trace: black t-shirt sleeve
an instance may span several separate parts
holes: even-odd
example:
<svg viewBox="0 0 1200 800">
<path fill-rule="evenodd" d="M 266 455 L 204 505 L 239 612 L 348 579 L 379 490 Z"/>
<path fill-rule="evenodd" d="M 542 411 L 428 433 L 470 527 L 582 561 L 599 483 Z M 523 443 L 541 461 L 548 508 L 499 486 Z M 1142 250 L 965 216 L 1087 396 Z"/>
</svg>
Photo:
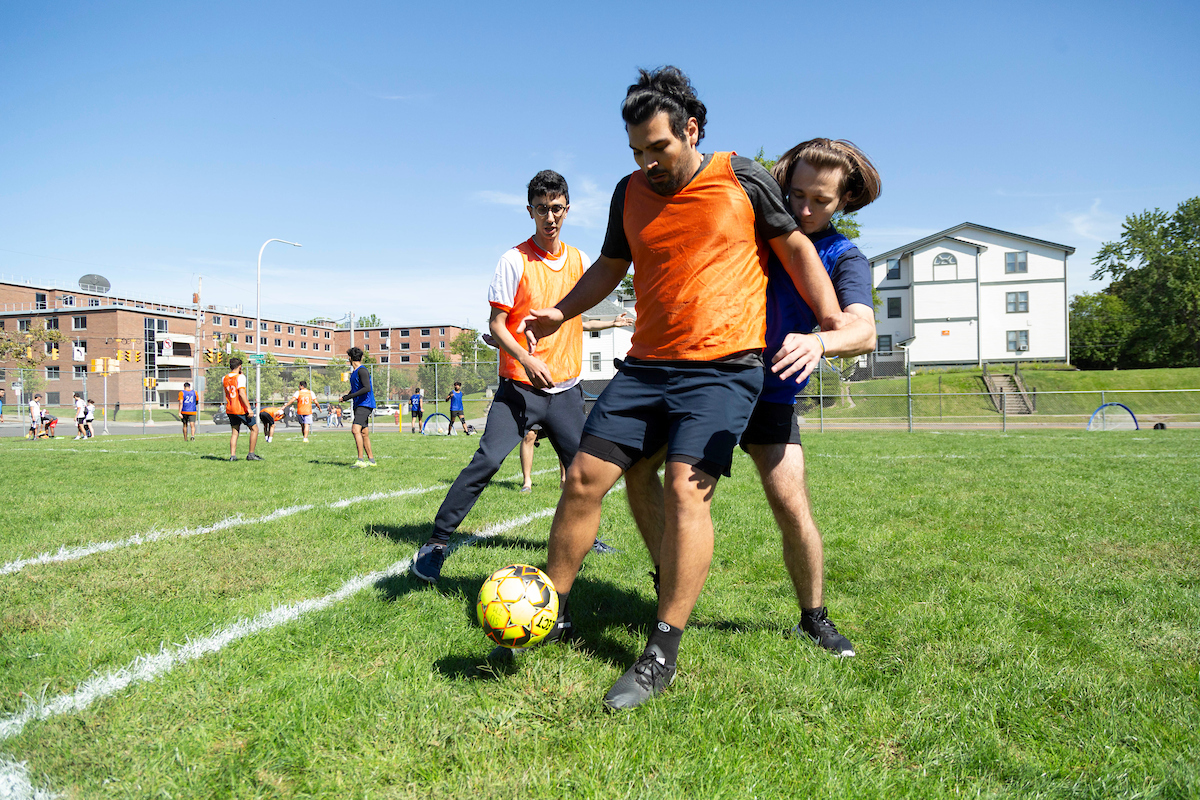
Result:
<svg viewBox="0 0 1200 800">
<path fill-rule="evenodd" d="M 623 215 L 627 186 L 631 176 L 627 175 L 618 183 L 611 199 L 608 225 L 604 242 L 601 249 L 601 255 L 607 257 L 632 263 L 632 252 L 623 227 Z"/>
<path fill-rule="evenodd" d="M 731 166 L 739 182 L 747 194 L 755 213 L 756 228 L 765 240 L 769 240 L 796 230 L 798 226 L 788 210 L 781 188 L 768 171 L 760 164 L 752 159 L 734 155 L 731 159 Z"/>
<path fill-rule="evenodd" d="M 365 365 L 361 365 L 356 371 L 360 382 L 360 389 L 345 396 L 347 399 L 351 399 L 366 395 L 370 390 L 370 369 Z"/>
<path fill-rule="evenodd" d="M 873 308 L 873 303 L 870 265 L 864 255 L 855 247 L 844 253 L 838 260 L 831 274 L 831 278 L 841 309 L 852 304 L 859 303 Z"/>
</svg>

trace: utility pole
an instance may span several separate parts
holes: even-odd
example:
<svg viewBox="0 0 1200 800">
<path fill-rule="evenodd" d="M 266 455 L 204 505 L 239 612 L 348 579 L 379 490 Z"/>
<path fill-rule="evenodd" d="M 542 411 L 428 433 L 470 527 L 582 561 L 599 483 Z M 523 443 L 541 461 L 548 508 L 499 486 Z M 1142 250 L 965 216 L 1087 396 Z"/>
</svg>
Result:
<svg viewBox="0 0 1200 800">
<path fill-rule="evenodd" d="M 204 389 L 201 382 L 201 367 L 200 352 L 203 344 L 202 335 L 203 313 L 201 306 L 202 275 L 198 280 L 197 291 L 194 295 L 194 302 L 196 306 L 196 325 L 195 342 L 193 346 L 193 383 L 198 397 L 203 397 Z"/>
</svg>

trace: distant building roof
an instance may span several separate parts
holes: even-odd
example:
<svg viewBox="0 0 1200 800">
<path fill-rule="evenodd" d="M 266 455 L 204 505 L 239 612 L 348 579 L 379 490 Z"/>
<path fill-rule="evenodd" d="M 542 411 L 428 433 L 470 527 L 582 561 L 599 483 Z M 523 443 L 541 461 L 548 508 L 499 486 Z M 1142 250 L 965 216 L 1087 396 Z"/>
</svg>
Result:
<svg viewBox="0 0 1200 800">
<path fill-rule="evenodd" d="M 615 301 L 613 296 L 609 296 L 591 308 L 584 312 L 582 316 L 586 319 L 614 319 L 622 314 L 628 314 L 629 310 Z"/>
<path fill-rule="evenodd" d="M 1019 234 L 968 222 L 964 222 L 953 227 L 878 255 L 872 256 L 869 260 L 873 262 L 910 251 L 919 249 L 943 239 L 953 239 L 959 242 L 963 241 L 953 235 L 968 229 L 974 229 L 984 232 L 998 234 L 1063 250 L 1068 255 L 1075 254 L 1075 248 L 1070 246 L 1042 240 Z M 978 246 L 973 242 L 962 242 L 974 246 Z"/>
</svg>

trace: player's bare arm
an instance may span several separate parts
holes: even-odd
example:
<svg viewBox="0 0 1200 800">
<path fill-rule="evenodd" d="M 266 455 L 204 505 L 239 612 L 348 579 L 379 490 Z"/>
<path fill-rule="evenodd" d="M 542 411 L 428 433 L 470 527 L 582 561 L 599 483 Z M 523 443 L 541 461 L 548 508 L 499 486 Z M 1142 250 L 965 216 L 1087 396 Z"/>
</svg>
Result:
<svg viewBox="0 0 1200 800">
<path fill-rule="evenodd" d="M 533 344 L 526 350 L 512 335 L 507 328 L 508 312 L 492 307 L 489 323 L 489 328 L 497 345 L 521 365 L 534 388 L 541 389 L 553 388 L 554 384 L 553 376 L 546 364 L 531 353 Z"/>
<path fill-rule="evenodd" d="M 527 332 L 537 339 L 554 334 L 565 320 L 578 316 L 604 299 L 616 288 L 627 273 L 631 262 L 601 255 L 584 274 L 568 294 L 553 307 L 545 309 L 533 309 L 518 328 L 518 333 Z"/>
<path fill-rule="evenodd" d="M 773 359 L 771 369 L 783 378 L 789 378 L 802 371 L 813 349 L 817 350 L 816 358 L 823 356 L 854 356 L 873 351 L 877 340 L 873 308 L 856 302 L 843 309 L 847 324 L 830 331 L 822 330 L 819 337 L 800 332 L 788 334 Z"/>
<path fill-rule="evenodd" d="M 634 320 L 626 313 L 622 313 L 611 321 L 593 320 L 583 321 L 582 326 L 584 331 L 602 330 L 619 327 L 630 327 L 634 325 Z"/>
</svg>

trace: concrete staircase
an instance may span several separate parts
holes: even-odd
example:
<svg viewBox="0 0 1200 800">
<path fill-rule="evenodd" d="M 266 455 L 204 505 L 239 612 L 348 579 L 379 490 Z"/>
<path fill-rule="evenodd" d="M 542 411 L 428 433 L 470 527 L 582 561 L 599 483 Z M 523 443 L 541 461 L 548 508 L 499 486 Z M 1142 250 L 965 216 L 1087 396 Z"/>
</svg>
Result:
<svg viewBox="0 0 1200 800">
<path fill-rule="evenodd" d="M 985 372 L 983 378 L 986 388 L 997 411 L 1001 411 L 1003 401 L 1007 414 L 1033 414 L 1033 403 L 1019 375 L 991 373 Z"/>
</svg>

